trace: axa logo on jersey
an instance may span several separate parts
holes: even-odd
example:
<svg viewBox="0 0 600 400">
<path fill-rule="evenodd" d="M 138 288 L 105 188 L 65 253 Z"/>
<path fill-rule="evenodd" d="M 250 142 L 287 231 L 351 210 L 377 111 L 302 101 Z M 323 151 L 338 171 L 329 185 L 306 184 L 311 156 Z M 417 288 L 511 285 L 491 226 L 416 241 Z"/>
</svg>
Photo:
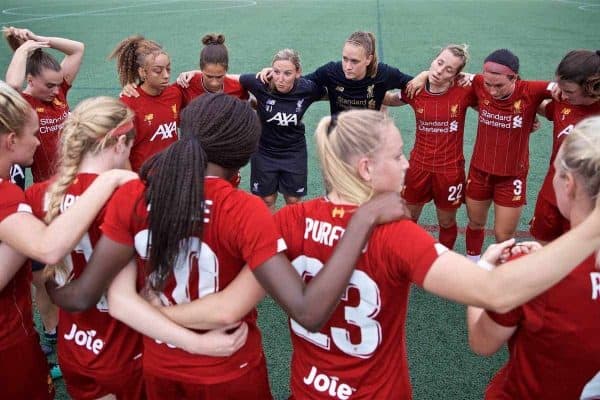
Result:
<svg viewBox="0 0 600 400">
<path fill-rule="evenodd" d="M 316 367 L 312 366 L 307 376 L 303 378 L 303 382 L 308 386 L 312 387 L 318 391 L 324 393 L 326 392 L 330 397 L 342 400 L 348 400 L 356 390 L 356 389 L 345 383 L 340 382 L 338 377 L 333 376 L 329 376 L 323 373 L 319 373 Z"/>
<path fill-rule="evenodd" d="M 93 352 L 97 356 L 104 347 L 104 342 L 99 338 L 94 339 L 97 332 L 94 330 L 88 330 L 86 331 L 78 329 L 77 325 L 73 322 L 70 332 L 64 335 L 64 339 L 68 341 L 74 341 L 75 344 Z"/>
<path fill-rule="evenodd" d="M 177 130 L 176 121 L 167 123 L 161 124 L 154 133 L 149 141 L 154 141 L 157 137 L 161 140 L 171 139 L 177 134 Z"/>
<path fill-rule="evenodd" d="M 298 124 L 298 120 L 297 115 L 293 113 L 289 114 L 284 112 L 277 112 L 272 118 L 267 121 L 268 122 L 276 121 L 279 126 L 297 125 Z"/>
</svg>

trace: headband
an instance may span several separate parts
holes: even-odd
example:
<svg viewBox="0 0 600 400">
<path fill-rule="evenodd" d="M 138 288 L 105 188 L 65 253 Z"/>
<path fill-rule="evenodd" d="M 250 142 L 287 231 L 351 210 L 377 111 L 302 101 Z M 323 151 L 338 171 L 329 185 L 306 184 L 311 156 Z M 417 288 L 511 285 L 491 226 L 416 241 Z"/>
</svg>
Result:
<svg viewBox="0 0 600 400">
<path fill-rule="evenodd" d="M 111 130 L 107 132 L 107 136 L 115 137 L 117 138 L 122 135 L 127 133 L 134 129 L 134 125 L 133 121 L 129 121 L 117 127 L 116 127 Z"/>
<path fill-rule="evenodd" d="M 491 61 L 488 61 L 484 63 L 483 67 L 483 71 L 492 73 L 508 75 L 517 75 L 518 73 L 514 71 L 510 68 L 508 66 Z"/>
</svg>

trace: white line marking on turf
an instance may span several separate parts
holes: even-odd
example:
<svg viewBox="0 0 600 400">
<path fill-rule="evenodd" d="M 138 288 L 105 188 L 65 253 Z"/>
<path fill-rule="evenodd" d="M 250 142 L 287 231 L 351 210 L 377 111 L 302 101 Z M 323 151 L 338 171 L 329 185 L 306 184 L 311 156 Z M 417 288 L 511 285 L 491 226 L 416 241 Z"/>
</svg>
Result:
<svg viewBox="0 0 600 400">
<path fill-rule="evenodd" d="M 600 4 L 596 3 L 588 3 L 579 1 L 563 0 L 554 0 L 555 2 L 559 2 L 561 3 L 578 5 L 577 9 L 584 11 L 594 11 L 592 12 L 600 11 L 600 9 L 596 9 L 596 8 L 600 8 Z"/>
<path fill-rule="evenodd" d="M 130 14 L 115 12 L 115 11 L 140 7 L 145 7 L 155 5 L 161 5 L 164 7 L 166 3 L 172 3 L 189 2 L 192 0 L 163 0 L 161 1 L 139 2 L 135 4 L 125 6 L 113 7 L 96 10 L 91 10 L 79 12 L 55 14 L 34 14 L 19 12 L 18 10 L 32 9 L 33 6 L 16 7 L 2 10 L 1 14 L 16 16 L 29 16 L 30 18 L 5 21 L 0 22 L 0 24 L 5 25 L 16 23 L 71 17 L 84 16 L 109 16 L 128 15 Z M 219 10 L 257 6 L 257 2 L 248 0 L 220 0 L 220 2 L 227 3 L 241 3 L 239 4 L 217 6 L 210 6 L 203 8 L 190 8 L 174 10 L 140 11 L 136 14 L 155 14 L 184 13 L 196 11 Z M 212 0 L 196 0 L 193 2 L 207 2 Z"/>
</svg>

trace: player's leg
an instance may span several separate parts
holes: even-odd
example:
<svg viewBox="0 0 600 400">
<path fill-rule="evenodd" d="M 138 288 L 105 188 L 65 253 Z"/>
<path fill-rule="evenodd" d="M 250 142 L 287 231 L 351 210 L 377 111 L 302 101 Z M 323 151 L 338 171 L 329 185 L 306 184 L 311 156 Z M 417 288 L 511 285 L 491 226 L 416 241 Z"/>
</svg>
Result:
<svg viewBox="0 0 600 400">
<path fill-rule="evenodd" d="M 467 209 L 468 223 L 466 231 L 466 247 L 467 257 L 474 261 L 479 259 L 485 236 L 485 228 L 487 221 L 489 208 L 492 202 L 493 195 L 493 191 L 488 174 L 475 168 L 471 167 L 467 181 L 466 197 L 465 195 Z"/>
<path fill-rule="evenodd" d="M 495 213 L 494 230 L 496 242 L 500 242 L 514 237 L 517 229 L 523 206 L 526 204 L 526 176 L 517 176 L 513 177 L 506 177 L 498 178 L 494 187 L 494 195 Z"/>
<path fill-rule="evenodd" d="M 307 193 L 308 175 L 307 159 L 306 150 L 304 149 L 294 154 L 294 156 L 285 160 L 281 160 L 279 175 L 278 189 L 284 196 L 286 204 L 292 204 L 300 202 Z"/>
<path fill-rule="evenodd" d="M 52 344 L 56 343 L 56 329 L 58 322 L 58 307 L 52 303 L 46 291 L 43 275 L 44 264 L 32 260 L 32 280 L 35 290 L 35 301 L 43 326 L 44 331 L 43 333 L 48 343 Z M 42 346 L 45 354 L 52 352 L 52 348 L 43 348 L 46 346 Z"/>
<path fill-rule="evenodd" d="M 515 237 L 516 230 L 518 225 L 521 213 L 523 207 L 508 207 L 495 204 L 494 209 L 495 214 L 494 229 L 495 238 L 498 243 L 509 239 Z"/>
<path fill-rule="evenodd" d="M 456 214 L 457 210 L 462 204 L 464 200 L 465 176 L 464 169 L 460 168 L 442 173 L 435 173 L 432 180 L 433 184 L 434 199 L 439 226 L 439 242 L 445 246 L 451 249 L 453 248 L 457 238 L 458 230 L 456 220 Z"/>
<path fill-rule="evenodd" d="M 278 195 L 279 194 L 275 193 L 270 195 L 265 196 L 261 196 L 262 199 L 270 210 L 272 211 L 270 212 L 274 212 L 276 211 L 275 207 Z"/>
<path fill-rule="evenodd" d="M 440 231 L 439 236 L 439 242 L 448 248 L 453 249 L 455 243 L 457 238 L 458 230 L 456 221 L 456 217 L 457 209 L 446 209 L 436 208 L 436 210 L 439 226 Z"/>
</svg>

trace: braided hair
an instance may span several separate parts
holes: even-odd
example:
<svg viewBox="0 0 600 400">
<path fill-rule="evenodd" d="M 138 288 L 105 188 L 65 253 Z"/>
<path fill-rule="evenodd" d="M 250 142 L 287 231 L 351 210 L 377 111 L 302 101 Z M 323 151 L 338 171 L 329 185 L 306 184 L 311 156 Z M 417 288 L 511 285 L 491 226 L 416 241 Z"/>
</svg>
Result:
<svg viewBox="0 0 600 400">
<path fill-rule="evenodd" d="M 207 163 L 216 164 L 233 172 L 247 164 L 252 154 L 256 151 L 261 130 L 259 119 L 248 104 L 236 98 L 222 94 L 207 93 L 193 100 L 182 112 L 180 140 L 146 162 L 140 171 L 141 179 L 146 182 L 145 199 L 149 207 L 148 221 L 152 244 L 148 243 L 149 255 L 147 275 L 151 286 L 155 289 L 161 289 L 165 281 L 175 266 L 179 253 L 189 251 L 192 237 L 202 237 L 204 210 L 204 176 Z"/>
<path fill-rule="evenodd" d="M 140 35 L 134 35 L 123 40 L 116 46 L 108 57 L 110 59 L 116 59 L 119 78 L 121 85 L 124 86 L 129 83 L 134 83 L 139 85 L 144 82 L 139 73 L 139 68 L 144 67 L 148 61 L 149 56 L 153 58 L 161 54 L 166 54 L 161 45 L 154 41 L 146 39 Z"/>
<path fill-rule="evenodd" d="M 60 156 L 55 180 L 49 186 L 45 199 L 45 205 L 46 213 L 44 221 L 49 224 L 63 211 L 62 204 L 64 196 L 70 185 L 74 182 L 83 157 L 87 154 L 97 154 L 104 149 L 113 146 L 118 142 L 119 138 L 111 134 L 115 128 L 133 120 L 134 114 L 121 102 L 117 99 L 106 97 L 97 97 L 84 100 L 72 111 L 65 121 L 61 135 L 59 149 Z M 64 261 L 50 267 L 54 270 L 54 275 L 57 282 L 67 283 L 71 270 Z M 124 132 L 127 142 L 131 142 L 136 132 L 132 129 L 128 132 Z"/>
</svg>

